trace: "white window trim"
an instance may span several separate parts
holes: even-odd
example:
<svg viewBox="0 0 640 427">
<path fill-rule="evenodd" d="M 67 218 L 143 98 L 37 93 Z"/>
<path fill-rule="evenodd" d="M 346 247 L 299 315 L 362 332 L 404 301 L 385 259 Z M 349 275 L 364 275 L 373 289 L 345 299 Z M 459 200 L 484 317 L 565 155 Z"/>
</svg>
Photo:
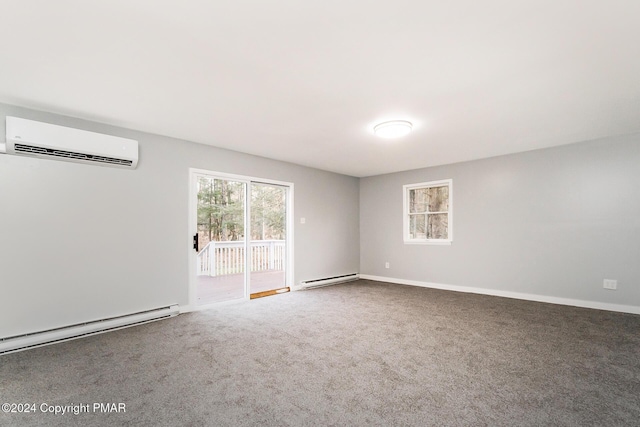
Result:
<svg viewBox="0 0 640 427">
<path fill-rule="evenodd" d="M 447 179 L 443 180 L 403 185 L 403 240 L 405 244 L 451 245 L 453 238 L 453 190 L 452 179 Z M 448 219 L 448 239 L 409 239 L 409 199 L 408 194 L 411 189 L 430 187 L 436 187 L 445 186 L 445 185 L 449 187 L 449 198 Z"/>
</svg>

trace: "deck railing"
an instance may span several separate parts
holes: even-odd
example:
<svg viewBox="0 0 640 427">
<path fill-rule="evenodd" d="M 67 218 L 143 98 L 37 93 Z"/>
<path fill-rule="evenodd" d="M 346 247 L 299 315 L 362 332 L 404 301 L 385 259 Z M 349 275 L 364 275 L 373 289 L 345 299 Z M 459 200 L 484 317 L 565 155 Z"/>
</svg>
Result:
<svg viewBox="0 0 640 427">
<path fill-rule="evenodd" d="M 244 273 L 245 257 L 244 241 L 211 241 L 197 254 L 197 275 L 217 276 L 240 273 Z M 283 270 L 285 266 L 286 253 L 284 240 L 260 240 L 250 242 L 251 254 L 251 271 L 254 272 L 268 270 Z"/>
</svg>

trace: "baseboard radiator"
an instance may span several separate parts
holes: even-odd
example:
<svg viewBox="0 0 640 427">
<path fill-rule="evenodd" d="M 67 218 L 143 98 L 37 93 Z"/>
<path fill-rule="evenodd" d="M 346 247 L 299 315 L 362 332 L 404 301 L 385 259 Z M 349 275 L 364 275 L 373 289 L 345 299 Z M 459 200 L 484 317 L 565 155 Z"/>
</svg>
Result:
<svg viewBox="0 0 640 427">
<path fill-rule="evenodd" d="M 310 280 L 301 282 L 301 289 L 310 289 L 352 281 L 359 279 L 359 274 L 357 273 L 350 274 L 326 278 Z"/>
<path fill-rule="evenodd" d="M 0 355 L 6 354 L 66 341 L 128 327 L 177 316 L 179 313 L 179 305 L 172 305 L 155 309 L 134 313 L 127 315 L 115 317 L 48 330 L 5 338 L 0 339 Z"/>
</svg>

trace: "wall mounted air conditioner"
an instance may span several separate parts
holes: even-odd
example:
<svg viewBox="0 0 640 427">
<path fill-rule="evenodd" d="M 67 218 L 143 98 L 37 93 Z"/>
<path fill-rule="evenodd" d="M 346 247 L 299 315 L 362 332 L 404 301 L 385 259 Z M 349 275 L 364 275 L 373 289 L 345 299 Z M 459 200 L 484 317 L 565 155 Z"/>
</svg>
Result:
<svg viewBox="0 0 640 427">
<path fill-rule="evenodd" d="M 138 161 L 138 142 L 134 140 L 71 128 L 19 118 L 6 116 L 6 154 L 12 154 L 83 163 L 128 168 L 136 168 Z"/>
</svg>

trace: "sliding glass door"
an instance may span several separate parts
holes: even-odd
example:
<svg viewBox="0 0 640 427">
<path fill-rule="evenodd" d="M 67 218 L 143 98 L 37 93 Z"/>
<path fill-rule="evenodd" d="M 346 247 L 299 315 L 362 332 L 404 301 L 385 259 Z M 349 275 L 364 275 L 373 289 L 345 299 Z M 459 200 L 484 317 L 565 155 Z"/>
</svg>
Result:
<svg viewBox="0 0 640 427">
<path fill-rule="evenodd" d="M 288 290 L 289 277 L 288 266 L 290 257 L 289 230 L 292 185 L 264 182 L 242 177 L 228 177 L 224 175 L 192 170 L 192 210 L 193 247 L 192 252 L 196 271 L 191 280 L 191 300 L 193 305 L 200 306 L 235 299 L 261 296 Z"/>
<path fill-rule="evenodd" d="M 197 232 L 194 243 L 197 243 L 197 285 L 196 292 L 198 305 L 245 297 L 245 228 L 247 183 L 199 175 L 197 179 Z"/>
<path fill-rule="evenodd" d="M 250 209 L 251 225 L 251 250 L 250 291 L 252 296 L 263 295 L 267 292 L 281 289 L 286 287 L 287 221 L 287 198 L 288 188 L 283 186 L 252 182 L 251 187 Z"/>
</svg>

